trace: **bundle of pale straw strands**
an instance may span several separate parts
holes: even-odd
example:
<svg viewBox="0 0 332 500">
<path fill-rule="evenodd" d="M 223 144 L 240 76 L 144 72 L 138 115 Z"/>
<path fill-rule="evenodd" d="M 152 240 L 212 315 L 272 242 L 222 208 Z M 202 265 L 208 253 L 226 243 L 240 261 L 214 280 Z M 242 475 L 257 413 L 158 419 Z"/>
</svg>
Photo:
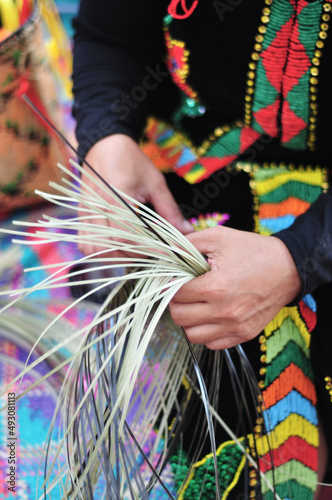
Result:
<svg viewBox="0 0 332 500">
<path fill-rule="evenodd" d="M 207 390 L 198 363 L 211 354 L 202 346 L 192 347 L 181 329 L 174 325 L 167 310 L 169 302 L 183 284 L 209 270 L 208 263 L 187 238 L 153 211 L 98 179 L 92 173 L 84 172 L 95 183 L 96 189 L 89 187 L 80 177 L 82 167 L 72 161 L 77 172 L 59 165 L 65 176 L 61 185 L 53 184 L 60 194 L 38 193 L 47 201 L 73 210 L 73 218 L 61 219 L 47 216 L 35 223 L 14 223 L 28 226 L 29 231 L 10 230 L 16 237 L 29 235 L 29 243 L 24 238 L 18 241 L 22 244 L 50 245 L 57 240 L 101 247 L 100 251 L 76 261 L 54 263 L 43 267 L 52 271 L 48 278 L 32 287 L 11 291 L 11 300 L 2 301 L 0 325 L 7 312 L 35 291 L 88 284 L 89 289 L 65 308 L 57 317 L 47 319 L 47 324 L 34 330 L 39 332 L 27 338 L 33 351 L 44 342 L 44 348 L 34 362 L 28 362 L 11 384 L 18 382 L 44 360 L 52 360 L 52 369 L 19 394 L 20 399 L 32 388 L 66 366 L 53 420 L 61 418 L 62 430 L 56 455 L 49 461 L 47 442 L 44 449 L 45 470 L 43 487 L 45 492 L 40 498 L 52 498 L 52 491 L 61 490 L 61 499 L 93 500 L 97 487 L 104 492 L 97 498 L 120 499 L 179 498 L 182 488 L 175 491 L 167 480 L 169 457 L 178 445 L 188 413 L 190 394 L 199 394 L 206 417 L 206 427 L 198 433 L 197 446 L 191 462 L 198 458 L 202 441 L 208 437 L 214 462 L 216 498 L 221 499 L 214 433 L 215 424 L 223 426 L 255 468 L 259 467 L 246 448 L 229 429 L 217 412 L 218 390 L 221 378 L 221 357 L 225 356 L 231 370 L 232 364 L 228 351 L 211 356 L 212 381 Z M 51 346 L 43 340 L 50 330 L 59 329 L 67 311 L 99 290 L 110 290 L 91 323 L 77 330 L 68 331 Z M 243 351 L 238 346 L 237 353 L 243 363 L 254 394 L 259 393 Z M 91 270 L 110 273 L 86 276 L 77 265 L 88 261 Z M 119 258 L 111 255 L 119 249 L 132 256 Z M 96 218 L 107 221 L 108 225 L 95 223 Z M 114 273 L 119 268 L 125 269 L 125 273 Z M 1 389 L 3 394 L 9 390 L 8 386 Z M 108 202 L 110 195 L 116 203 Z M 9 295 L 3 289 L 1 296 Z M 65 455 L 65 464 L 59 459 Z M 77 203 L 81 210 L 77 216 Z M 261 481 L 267 481 L 262 473 Z M 52 423 L 49 434 L 52 438 Z"/>
</svg>

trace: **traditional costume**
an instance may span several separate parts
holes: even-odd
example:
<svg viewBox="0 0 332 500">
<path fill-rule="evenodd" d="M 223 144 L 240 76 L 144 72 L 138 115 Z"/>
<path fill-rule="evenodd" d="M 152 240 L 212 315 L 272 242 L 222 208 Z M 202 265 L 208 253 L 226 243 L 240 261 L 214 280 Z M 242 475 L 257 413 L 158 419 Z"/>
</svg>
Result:
<svg viewBox="0 0 332 500">
<path fill-rule="evenodd" d="M 143 150 L 165 174 L 167 182 L 186 217 L 196 219 L 207 213 L 229 214 L 228 226 L 279 237 L 287 246 L 296 264 L 302 283 L 302 294 L 288 307 L 283 308 L 258 338 L 243 346 L 259 377 L 264 409 L 251 430 L 256 439 L 255 446 L 261 469 L 271 479 L 280 498 L 312 499 L 317 480 L 318 448 L 318 415 L 322 422 L 329 449 L 332 449 L 332 327 L 329 301 L 332 296 L 332 198 L 329 186 L 332 163 L 332 102 L 330 89 L 332 73 L 332 44 L 329 35 L 332 0 L 224 0 L 196 0 L 189 6 L 183 1 L 122 1 L 82 0 L 75 23 L 74 72 L 75 114 L 80 153 L 84 156 L 94 143 L 110 134 L 123 133 L 142 143 Z M 258 476 L 255 470 L 246 470 L 245 463 L 233 443 L 225 443 L 218 449 L 224 498 L 238 498 L 245 490 L 239 478 L 248 475 L 250 498 L 275 498 L 263 482 L 257 489 Z M 199 473 L 202 458 L 181 493 L 183 500 L 196 498 L 203 480 Z M 220 401 L 230 407 L 228 421 L 232 420 L 231 386 Z M 203 498 L 216 498 L 212 487 L 206 489 Z M 332 482 L 331 456 L 325 480 Z M 248 437 L 248 447 L 254 446 Z"/>
</svg>

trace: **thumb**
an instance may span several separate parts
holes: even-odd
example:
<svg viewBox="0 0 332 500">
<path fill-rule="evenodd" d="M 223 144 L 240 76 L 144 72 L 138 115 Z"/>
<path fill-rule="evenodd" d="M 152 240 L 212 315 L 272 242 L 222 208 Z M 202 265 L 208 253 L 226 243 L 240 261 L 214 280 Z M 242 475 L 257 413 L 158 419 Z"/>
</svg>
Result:
<svg viewBox="0 0 332 500">
<path fill-rule="evenodd" d="M 183 234 L 192 233 L 194 229 L 192 225 L 185 219 L 180 209 L 172 195 L 165 181 L 158 183 L 158 189 L 154 190 L 151 194 L 150 200 L 158 214 L 164 218 Z"/>
</svg>

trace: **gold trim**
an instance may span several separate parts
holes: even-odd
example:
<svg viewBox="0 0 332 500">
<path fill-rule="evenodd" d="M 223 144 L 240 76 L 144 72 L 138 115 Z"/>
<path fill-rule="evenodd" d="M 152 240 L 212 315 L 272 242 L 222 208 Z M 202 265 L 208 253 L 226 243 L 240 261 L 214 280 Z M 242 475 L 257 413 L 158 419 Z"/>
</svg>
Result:
<svg viewBox="0 0 332 500">
<path fill-rule="evenodd" d="M 310 75 L 311 74 L 309 92 L 309 130 L 307 142 L 307 145 L 310 151 L 314 151 L 316 143 L 316 129 L 318 112 L 317 95 L 317 87 L 319 83 L 318 77 L 319 75 L 319 68 L 321 60 L 323 54 L 322 51 L 324 44 L 323 40 L 327 39 L 327 31 L 329 27 L 331 4 L 327 2 L 323 4 L 320 25 L 319 37 L 316 42 L 316 48 L 311 62 Z"/>
</svg>

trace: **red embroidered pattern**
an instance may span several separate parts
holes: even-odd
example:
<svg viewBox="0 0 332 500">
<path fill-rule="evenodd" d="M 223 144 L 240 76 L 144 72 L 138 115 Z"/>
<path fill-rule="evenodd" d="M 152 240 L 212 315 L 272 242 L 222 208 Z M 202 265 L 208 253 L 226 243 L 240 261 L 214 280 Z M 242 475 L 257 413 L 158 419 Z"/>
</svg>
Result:
<svg viewBox="0 0 332 500">
<path fill-rule="evenodd" d="M 165 40 L 168 54 L 167 59 L 167 66 L 170 73 L 174 81 L 183 92 L 188 96 L 194 99 L 198 98 L 197 97 L 197 92 L 188 85 L 186 81 L 189 73 L 189 69 L 188 60 L 189 52 L 186 48 L 184 42 L 172 39 L 169 31 L 165 30 Z"/>
<path fill-rule="evenodd" d="M 193 12 L 197 6 L 198 2 L 198 0 L 194 0 L 192 6 L 188 9 L 186 5 L 186 0 L 172 0 L 168 8 L 168 14 L 172 16 L 173 18 L 178 19 L 185 19 L 189 17 Z M 180 4 L 183 11 L 183 13 L 177 13 L 177 9 Z"/>
</svg>

